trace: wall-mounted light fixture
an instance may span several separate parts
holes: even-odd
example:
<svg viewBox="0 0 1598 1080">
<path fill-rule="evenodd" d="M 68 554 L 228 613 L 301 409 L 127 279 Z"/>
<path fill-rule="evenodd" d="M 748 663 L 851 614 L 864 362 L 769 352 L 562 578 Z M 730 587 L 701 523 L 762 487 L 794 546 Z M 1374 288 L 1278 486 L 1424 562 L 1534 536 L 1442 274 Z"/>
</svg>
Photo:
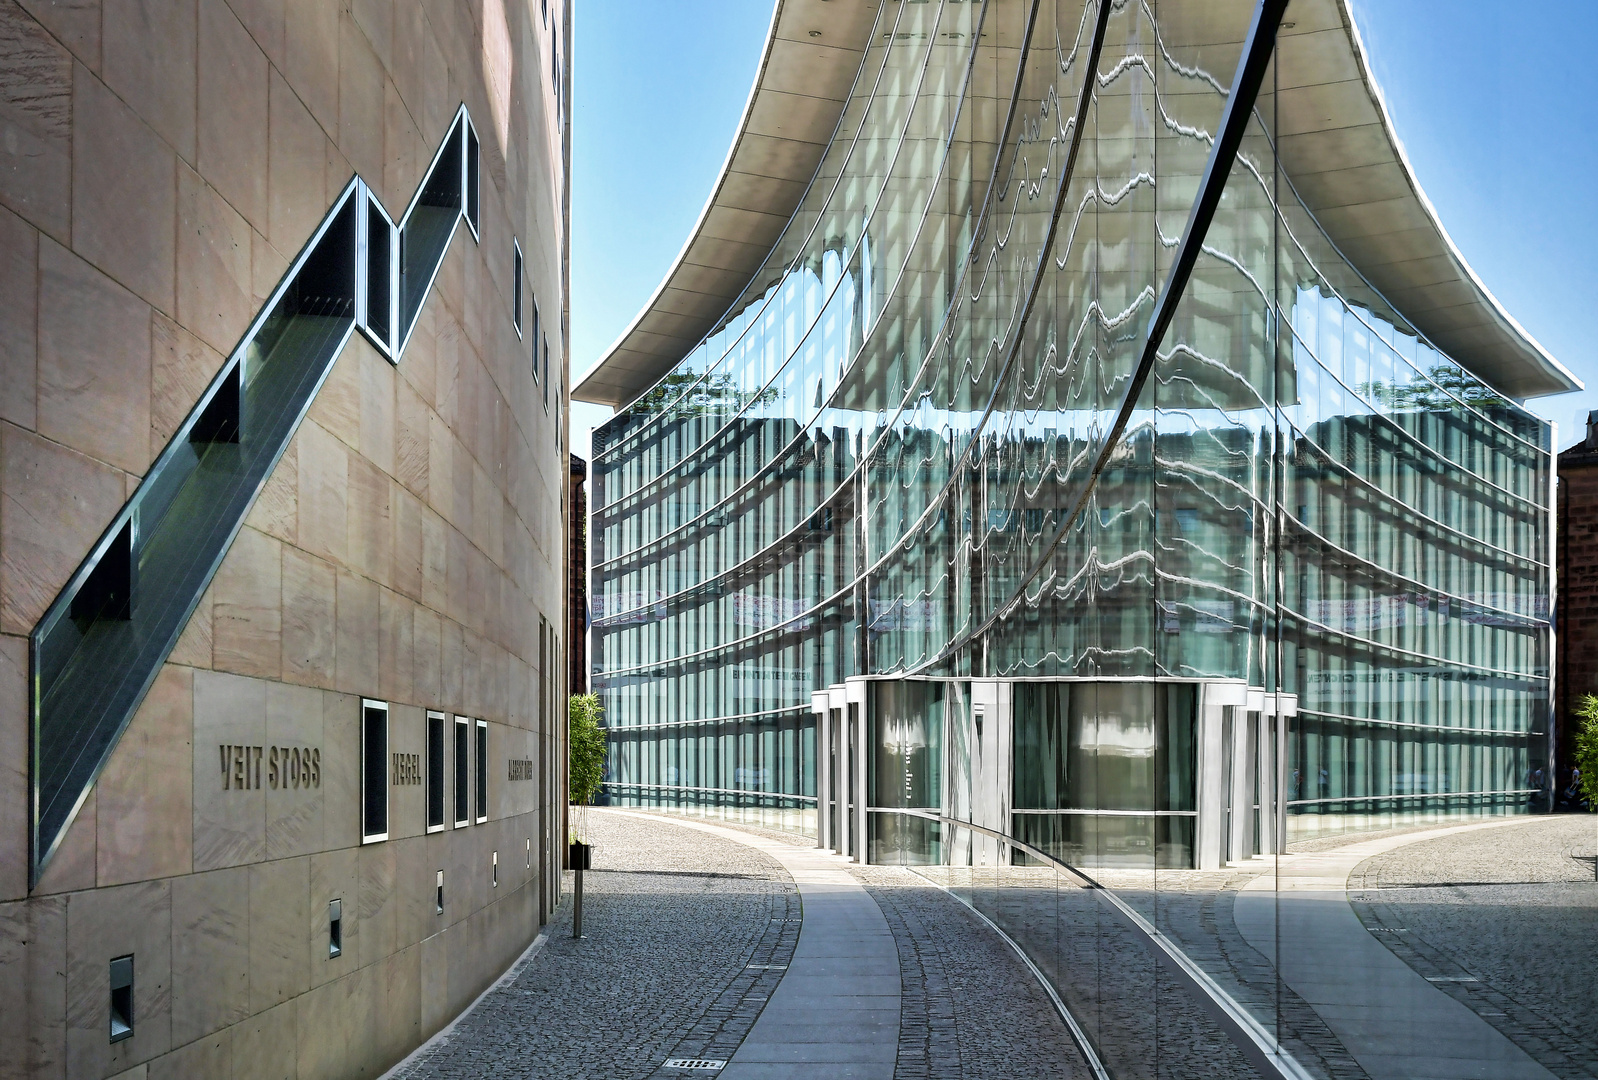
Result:
<svg viewBox="0 0 1598 1080">
<path fill-rule="evenodd" d="M 116 1043 L 132 1037 L 134 1033 L 134 958 L 133 953 L 110 960 L 109 968 L 109 1042 Z"/>
<path fill-rule="evenodd" d="M 329 902 L 329 942 L 328 955 L 330 959 L 340 956 L 342 952 L 342 908 L 341 899 L 335 898 Z"/>
</svg>

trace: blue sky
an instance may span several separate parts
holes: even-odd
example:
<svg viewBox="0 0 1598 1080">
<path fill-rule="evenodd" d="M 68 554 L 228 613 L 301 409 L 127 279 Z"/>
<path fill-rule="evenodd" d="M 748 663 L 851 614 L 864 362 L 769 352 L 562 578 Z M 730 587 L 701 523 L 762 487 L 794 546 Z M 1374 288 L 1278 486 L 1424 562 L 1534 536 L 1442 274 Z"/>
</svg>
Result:
<svg viewBox="0 0 1598 1080">
<path fill-rule="evenodd" d="M 1490 289 L 1529 332 L 1594 390 L 1531 402 L 1533 409 L 1558 423 L 1561 448 L 1583 435 L 1586 410 L 1598 408 L 1598 365 L 1588 324 L 1598 306 L 1598 275 L 1592 252 L 1598 219 L 1598 70 L 1590 56 L 1598 40 L 1598 4 L 1575 0 L 1352 0 L 1380 84 L 1417 175 L 1455 242 Z M 576 8 L 573 109 L 572 367 L 577 376 L 588 368 L 648 300 L 687 237 L 718 175 L 751 85 L 772 12 L 766 0 L 701 0 L 693 5 L 655 0 L 602 0 Z M 587 430 L 609 410 L 573 403 L 574 452 L 587 456 Z"/>
</svg>

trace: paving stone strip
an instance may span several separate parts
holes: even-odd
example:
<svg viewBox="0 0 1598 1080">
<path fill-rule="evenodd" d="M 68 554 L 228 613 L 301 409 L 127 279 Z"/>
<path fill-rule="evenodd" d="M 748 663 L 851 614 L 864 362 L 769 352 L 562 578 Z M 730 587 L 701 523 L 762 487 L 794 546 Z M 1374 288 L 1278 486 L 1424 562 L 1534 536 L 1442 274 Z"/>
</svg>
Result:
<svg viewBox="0 0 1598 1080">
<path fill-rule="evenodd" d="M 852 870 L 882 910 L 898 944 L 902 984 L 899 1046 L 894 1080 L 937 1080 L 956 1076 L 968 1080 L 1074 1080 L 1093 1076 L 1050 999 L 1012 949 L 957 900 L 908 871 L 898 867 L 857 867 Z"/>
</svg>

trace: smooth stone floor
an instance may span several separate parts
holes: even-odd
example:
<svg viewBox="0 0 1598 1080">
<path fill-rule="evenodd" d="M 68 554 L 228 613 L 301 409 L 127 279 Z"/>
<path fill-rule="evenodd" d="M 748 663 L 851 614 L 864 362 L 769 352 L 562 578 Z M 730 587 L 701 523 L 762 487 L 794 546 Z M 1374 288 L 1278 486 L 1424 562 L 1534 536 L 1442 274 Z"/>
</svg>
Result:
<svg viewBox="0 0 1598 1080">
<path fill-rule="evenodd" d="M 752 834 L 691 820 L 673 819 L 673 823 L 703 830 L 757 848 L 782 864 L 793 878 L 803 903 L 803 921 L 797 948 L 782 981 L 741 1046 L 717 1076 L 729 1080 L 893 1080 L 900 1026 L 900 969 L 896 942 L 876 902 L 847 870 L 848 860 L 817 849 L 797 848 Z"/>
<path fill-rule="evenodd" d="M 1333 850 L 1281 857 L 1277 874 L 1258 877 L 1241 890 L 1234 904 L 1234 921 L 1245 939 L 1267 957 L 1276 957 L 1278 936 L 1284 947 L 1276 962 L 1283 979 L 1317 1012 L 1373 1080 L 1554 1080 L 1552 1074 L 1471 1010 L 1423 978 L 1390 952 L 1360 921 L 1347 901 L 1347 879 L 1364 860 L 1411 843 L 1454 833 L 1517 823 L 1524 819 L 1419 832 L 1364 842 Z"/>
</svg>

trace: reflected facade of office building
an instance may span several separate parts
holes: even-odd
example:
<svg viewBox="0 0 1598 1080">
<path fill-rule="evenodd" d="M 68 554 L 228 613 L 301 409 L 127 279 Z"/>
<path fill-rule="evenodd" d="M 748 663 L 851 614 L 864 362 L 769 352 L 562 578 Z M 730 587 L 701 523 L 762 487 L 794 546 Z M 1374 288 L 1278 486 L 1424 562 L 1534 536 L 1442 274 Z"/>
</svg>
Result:
<svg viewBox="0 0 1598 1080">
<path fill-rule="evenodd" d="M 591 555 L 593 687 L 603 696 L 612 749 L 606 791 L 612 803 L 689 810 L 804 831 L 859 861 L 906 864 L 982 903 L 1057 984 L 1113 1075 L 1142 1075 L 1131 999 L 1179 991 L 1118 964 L 1120 941 L 1183 940 L 1155 908 L 1166 887 L 1190 896 L 1195 877 L 1367 832 L 1518 816 L 1549 806 L 1552 427 L 1517 402 L 1578 384 L 1507 315 L 1469 270 L 1417 188 L 1383 107 L 1345 2 L 1291 0 L 1273 42 L 1269 3 L 943 2 L 868 6 L 809 35 L 792 5 L 779 4 L 762 73 L 717 193 L 659 294 L 573 394 L 619 407 L 594 437 Z M 1228 970 L 1195 975 L 1265 1028 L 1264 1045 L 1324 1072 L 1321 1045 L 1276 1010 L 1288 966 L 1256 985 Z M 835 108 L 798 135 L 769 121 L 794 96 L 782 73 L 798 68 Z M 1051 935 L 995 898 L 1052 896 Z M 1102 923 L 1092 940 L 1066 940 L 1069 904 Z M 1269 56 L 1256 90 L 1242 86 L 1250 43 Z M 791 191 L 755 181 L 788 161 Z M 1093 988 L 1059 974 L 1098 968 Z"/>
</svg>

